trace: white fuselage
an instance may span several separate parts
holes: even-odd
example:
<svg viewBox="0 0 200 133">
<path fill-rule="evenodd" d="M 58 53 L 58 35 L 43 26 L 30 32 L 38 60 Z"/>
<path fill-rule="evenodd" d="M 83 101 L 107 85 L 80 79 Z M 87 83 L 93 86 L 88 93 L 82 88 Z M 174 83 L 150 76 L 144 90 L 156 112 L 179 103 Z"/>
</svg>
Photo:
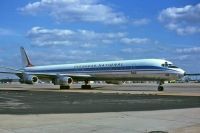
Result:
<svg viewBox="0 0 200 133">
<path fill-rule="evenodd" d="M 181 69 L 175 66 L 170 62 L 165 60 L 159 59 L 142 59 L 140 60 L 133 60 L 113 61 L 99 62 L 85 63 L 71 64 L 55 65 L 41 66 L 27 67 L 23 70 L 27 73 L 32 74 L 42 73 L 55 74 L 68 74 L 85 75 L 89 75 L 92 76 L 87 78 L 90 80 L 142 80 L 149 80 L 147 81 L 154 80 L 175 80 L 183 77 L 185 72 Z"/>
</svg>

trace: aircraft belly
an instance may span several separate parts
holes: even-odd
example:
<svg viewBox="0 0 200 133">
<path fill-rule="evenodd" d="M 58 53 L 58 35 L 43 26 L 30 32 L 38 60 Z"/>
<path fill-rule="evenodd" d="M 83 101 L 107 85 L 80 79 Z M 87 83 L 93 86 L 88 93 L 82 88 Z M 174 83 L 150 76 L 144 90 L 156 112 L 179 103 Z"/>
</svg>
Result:
<svg viewBox="0 0 200 133">
<path fill-rule="evenodd" d="M 151 72 L 153 71 L 143 71 L 137 72 L 131 71 L 129 72 L 108 72 L 91 74 L 92 76 L 93 77 L 99 79 L 112 79 L 121 80 L 119 79 L 124 80 L 122 79 L 127 80 L 172 80 L 177 79 L 176 75 L 172 74 L 164 73 L 166 72 L 155 71 Z"/>
</svg>

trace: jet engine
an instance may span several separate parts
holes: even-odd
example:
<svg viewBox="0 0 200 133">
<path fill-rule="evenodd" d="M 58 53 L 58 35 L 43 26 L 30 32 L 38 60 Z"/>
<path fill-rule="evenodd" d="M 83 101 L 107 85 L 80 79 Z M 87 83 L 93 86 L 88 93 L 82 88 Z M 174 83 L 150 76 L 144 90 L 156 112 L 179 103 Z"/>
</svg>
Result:
<svg viewBox="0 0 200 133">
<path fill-rule="evenodd" d="M 69 85 L 73 83 L 73 79 L 70 77 L 65 76 L 61 76 L 59 77 L 54 80 L 53 81 L 54 85 Z"/>
<path fill-rule="evenodd" d="M 23 79 L 20 80 L 21 83 L 32 84 L 39 82 L 38 81 L 38 77 L 34 75 L 24 75 Z"/>
</svg>

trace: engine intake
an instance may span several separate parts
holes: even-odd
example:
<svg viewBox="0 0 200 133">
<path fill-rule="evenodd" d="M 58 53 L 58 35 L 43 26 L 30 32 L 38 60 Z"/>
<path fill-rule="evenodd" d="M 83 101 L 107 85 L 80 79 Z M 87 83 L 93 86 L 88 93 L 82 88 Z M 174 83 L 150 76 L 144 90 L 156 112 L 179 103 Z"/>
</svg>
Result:
<svg viewBox="0 0 200 133">
<path fill-rule="evenodd" d="M 24 75 L 23 79 L 21 79 L 21 83 L 32 84 L 39 82 L 38 81 L 38 77 L 34 75 Z"/>
<path fill-rule="evenodd" d="M 61 76 L 59 77 L 53 81 L 54 85 L 69 85 L 73 83 L 73 79 L 70 77 L 65 76 Z"/>
</svg>

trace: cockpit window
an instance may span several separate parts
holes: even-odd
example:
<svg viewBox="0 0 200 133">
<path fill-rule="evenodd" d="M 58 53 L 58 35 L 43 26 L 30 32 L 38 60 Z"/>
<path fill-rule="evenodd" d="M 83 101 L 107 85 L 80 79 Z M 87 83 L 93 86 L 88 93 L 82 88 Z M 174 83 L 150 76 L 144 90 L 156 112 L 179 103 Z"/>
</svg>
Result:
<svg viewBox="0 0 200 133">
<path fill-rule="evenodd" d="M 163 67 L 172 68 L 178 68 L 178 67 L 172 64 L 168 64 L 166 61 L 165 63 L 160 65 Z"/>
<path fill-rule="evenodd" d="M 168 67 L 169 64 L 166 62 L 160 66 L 164 67 Z"/>
<path fill-rule="evenodd" d="M 178 67 L 174 65 L 170 65 L 170 66 L 167 67 L 169 68 L 178 68 Z"/>
</svg>

